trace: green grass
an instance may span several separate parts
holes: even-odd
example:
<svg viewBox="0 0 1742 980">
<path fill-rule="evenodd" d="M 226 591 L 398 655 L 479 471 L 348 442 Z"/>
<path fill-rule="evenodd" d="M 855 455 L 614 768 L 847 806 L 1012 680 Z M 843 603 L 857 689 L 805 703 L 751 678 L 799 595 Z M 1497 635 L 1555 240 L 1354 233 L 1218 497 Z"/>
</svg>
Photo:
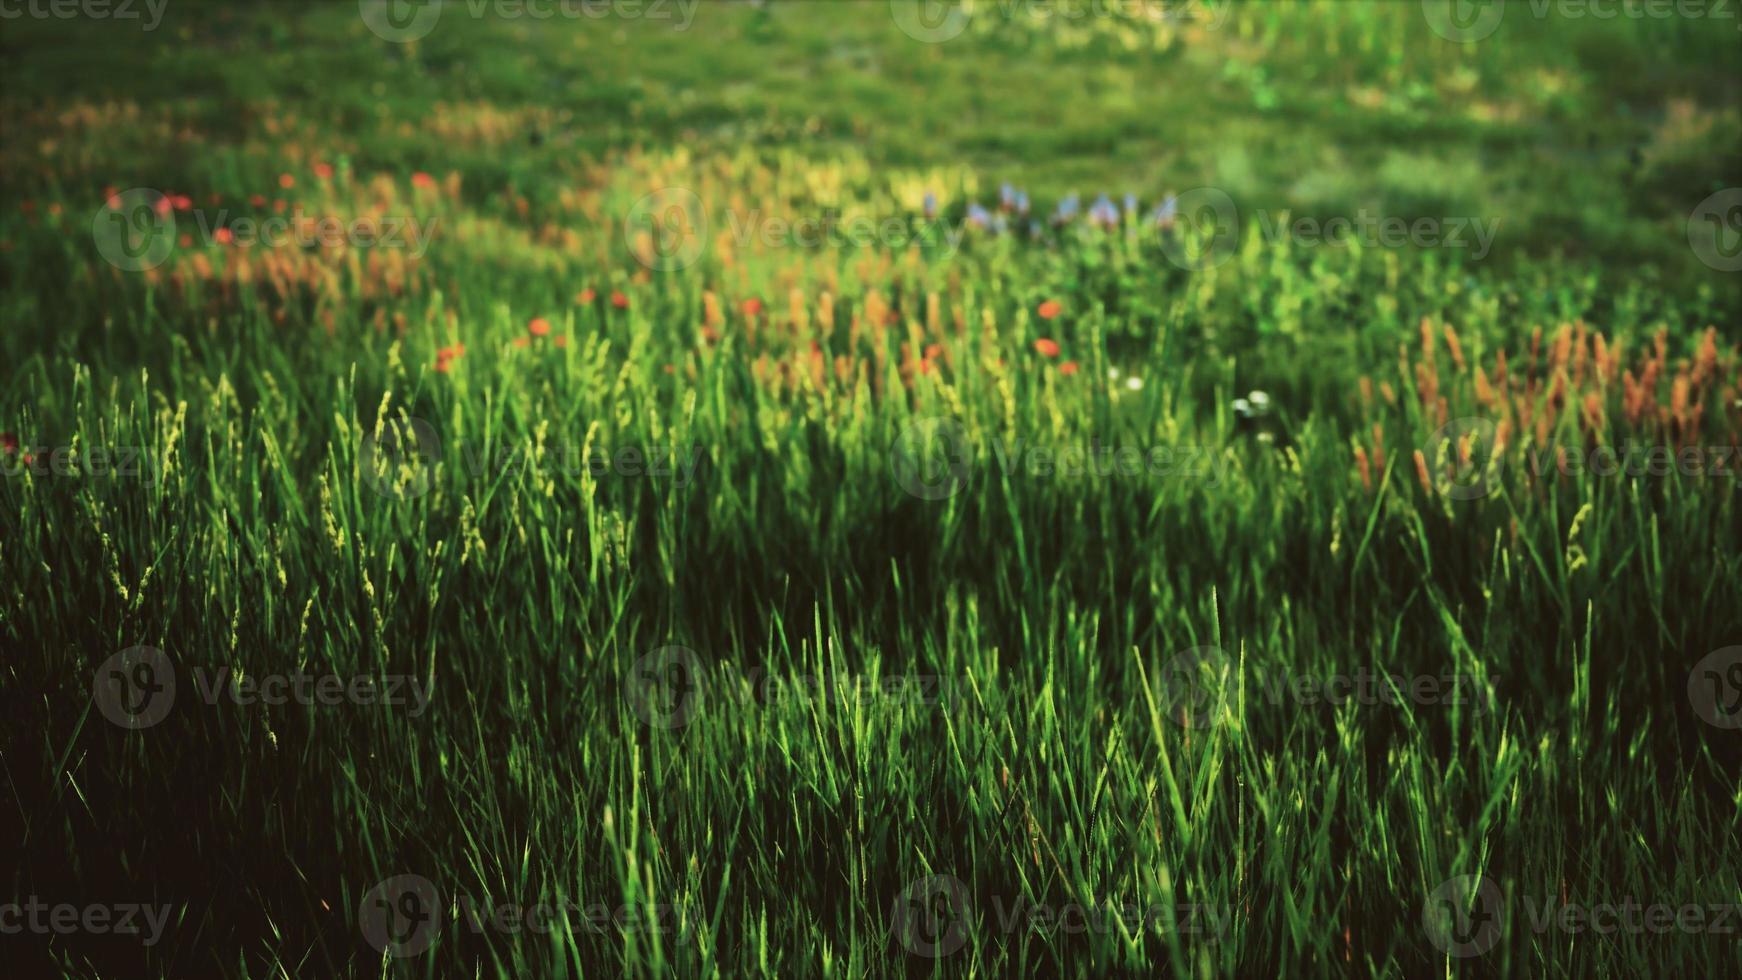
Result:
<svg viewBox="0 0 1742 980">
<path fill-rule="evenodd" d="M 18 815 L 3 901 L 169 905 L 160 941 L 89 933 L 0 935 L 7 957 L 73 976 L 580 975 L 1725 975 L 1737 933 L 1536 930 L 1545 905 L 1741 903 L 1742 732 L 1707 723 L 1691 696 L 1718 651 L 1742 641 L 1737 479 L 1533 474 L 1543 443 L 1520 425 L 1478 500 L 1442 478 L 1418 321 L 1455 326 L 1426 362 L 1453 418 L 1500 418 L 1463 365 L 1511 364 L 1511 395 L 1540 410 L 1553 445 L 1736 446 L 1740 288 L 1688 248 L 1689 212 L 1735 179 L 1742 145 L 1729 24 L 1509 20 L 1491 40 L 1462 47 L 1433 36 L 1415 3 L 1256 4 L 1179 34 L 1096 20 L 1083 32 L 978 14 L 963 38 L 927 46 L 897 32 L 885 4 L 706 6 L 686 33 L 632 20 L 547 25 L 453 18 L 410 47 L 375 39 L 348 4 L 226 9 L 176 5 L 158 33 L 31 21 L 6 23 L 0 272 L 6 347 L 0 428 L 39 448 L 135 448 L 150 476 L 32 473 L 11 453 L 0 486 L 3 808 Z M 1008 180 L 1030 189 L 1043 216 L 1063 195 L 1221 188 L 1241 205 L 1241 240 L 1220 265 L 1189 271 L 1168 258 L 1191 231 L 1068 229 L 1033 241 L 971 232 L 956 252 L 720 243 L 732 216 L 914 218 L 929 188 L 952 223 Z M 270 216 L 274 197 L 332 214 L 412 216 L 438 229 L 426 256 L 400 270 L 323 248 L 280 248 L 281 288 L 257 254 L 196 240 L 148 275 L 105 263 L 90 230 L 107 186 L 187 193 L 205 214 Z M 1585 376 L 1603 421 L 1552 395 L 1556 327 L 1579 319 L 1617 344 L 1635 376 L 1663 337 L 1653 414 L 1717 327 L 1718 372 L 1693 388 L 1704 428 L 1628 418 L 1620 377 Z M 1390 216 L 1502 219 L 1493 254 L 1265 240 L 1256 212 L 1351 218 L 1362 206 Z M 204 703 L 202 682 L 296 672 L 414 679 L 427 706 Z M 711 219 L 695 265 L 648 270 L 623 224 L 650 190 L 694 188 Z M 92 693 L 114 654 L 142 644 L 166 653 L 178 685 L 168 716 L 139 732 L 113 725 Z M 431 949 L 385 957 L 363 924 L 377 884 L 403 874 L 427 878 L 440 897 Z M 673 909 L 662 928 L 474 929 L 465 902 Z M 1478 956 L 1453 957 L 1427 920 L 1446 881 L 1485 875 L 1506 898 Z M 1018 447 L 1170 449 L 1192 467 L 1107 477 L 1007 463 Z M 1309 693 L 1358 674 L 1456 678 L 1457 696 L 1326 704 Z M 671 718 L 643 697 L 665 648 L 685 648 L 700 698 Z M 697 455 L 688 476 L 596 473 L 574 460 L 627 449 Z M 379 471 L 410 418 L 441 441 L 435 463 Z M 1087 931 L 1020 912 L 1110 903 L 1140 914 Z M 923 927 L 932 875 L 962 886 L 941 933 Z M 1232 409 L 1255 388 L 1277 406 L 1258 435 Z M 1355 467 L 1378 428 L 1387 456 L 1365 486 Z M 852 699 L 802 693 L 809 678 L 873 689 Z M 415 191 L 417 170 L 457 187 Z"/>
</svg>

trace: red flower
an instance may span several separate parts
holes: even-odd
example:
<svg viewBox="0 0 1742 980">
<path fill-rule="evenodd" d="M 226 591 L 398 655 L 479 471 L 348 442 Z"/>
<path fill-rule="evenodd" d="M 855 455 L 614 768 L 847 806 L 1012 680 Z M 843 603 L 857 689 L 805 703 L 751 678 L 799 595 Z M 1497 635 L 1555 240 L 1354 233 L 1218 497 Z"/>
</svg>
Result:
<svg viewBox="0 0 1742 980">
<path fill-rule="evenodd" d="M 565 335 L 558 335 L 553 338 L 554 345 L 559 348 L 566 348 L 568 345 L 568 337 Z"/>
<path fill-rule="evenodd" d="M 19 445 L 19 441 L 16 435 L 11 432 L 0 432 L 0 451 L 8 455 L 16 452 Z"/>
<path fill-rule="evenodd" d="M 233 234 L 230 228 L 221 227 L 215 230 L 214 235 L 215 240 L 220 244 L 227 245 L 232 243 L 233 239 Z"/>
<path fill-rule="evenodd" d="M 576 302 L 580 305 L 588 305 L 594 302 L 596 297 L 596 292 L 590 286 L 580 291 L 576 296 Z"/>
<path fill-rule="evenodd" d="M 329 163 L 317 163 L 314 167 L 314 172 L 317 177 L 323 180 L 330 179 L 334 173 L 334 169 Z"/>
<path fill-rule="evenodd" d="M 761 313 L 763 309 L 763 302 L 758 298 L 751 298 L 743 302 L 743 312 L 748 317 L 753 317 Z"/>
<path fill-rule="evenodd" d="M 528 327 L 529 331 L 533 336 L 540 337 L 544 337 L 549 335 L 551 331 L 551 325 L 545 318 L 539 317 L 531 320 Z"/>
<path fill-rule="evenodd" d="M 279 186 L 284 189 L 289 189 L 295 187 L 295 177 L 289 173 L 282 173 L 279 178 Z"/>
<path fill-rule="evenodd" d="M 440 348 L 437 352 L 437 357 L 435 368 L 439 373 L 448 373 L 452 361 L 464 355 L 465 349 L 463 344 L 457 343 L 451 346 Z"/>
<path fill-rule="evenodd" d="M 1074 361 L 1065 361 L 1059 365 L 1059 370 L 1062 375 L 1068 376 L 1072 376 L 1078 373 L 1079 369 L 1079 365 Z"/>
<path fill-rule="evenodd" d="M 265 206 L 268 200 L 263 195 L 257 194 L 252 194 L 249 199 L 250 205 L 257 208 Z"/>
<path fill-rule="evenodd" d="M 1053 300 L 1049 300 L 1040 304 L 1037 310 L 1038 315 L 1044 320 L 1050 321 L 1059 316 L 1062 311 L 1062 304 Z"/>
<path fill-rule="evenodd" d="M 430 189 L 436 187 L 436 181 L 428 172 L 419 171 L 412 174 L 411 181 L 414 187 L 422 189 Z"/>
<path fill-rule="evenodd" d="M 182 211 L 191 210 L 193 203 L 190 197 L 186 195 L 175 195 L 172 199 L 172 203 L 175 210 Z"/>
<path fill-rule="evenodd" d="M 938 358 L 942 355 L 944 349 L 942 343 L 930 343 L 925 347 L 924 356 L 927 360 L 934 360 Z"/>
<path fill-rule="evenodd" d="M 619 291 L 613 291 L 610 298 L 611 304 L 618 309 L 627 309 L 629 306 L 629 300 L 627 296 Z"/>
<path fill-rule="evenodd" d="M 1039 338 L 1034 343 L 1034 349 L 1042 355 L 1049 358 L 1058 356 L 1061 350 L 1060 346 L 1056 341 L 1046 338 Z"/>
</svg>

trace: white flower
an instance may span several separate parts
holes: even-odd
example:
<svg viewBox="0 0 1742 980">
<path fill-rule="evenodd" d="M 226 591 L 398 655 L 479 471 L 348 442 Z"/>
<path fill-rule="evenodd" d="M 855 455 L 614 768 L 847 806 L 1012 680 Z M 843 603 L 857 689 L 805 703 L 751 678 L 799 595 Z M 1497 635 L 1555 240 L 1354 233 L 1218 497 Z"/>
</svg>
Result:
<svg viewBox="0 0 1742 980">
<path fill-rule="evenodd" d="M 1139 377 L 1134 376 L 1126 379 L 1126 387 L 1130 390 L 1135 391 L 1140 390 L 1143 386 L 1143 380 Z"/>
</svg>

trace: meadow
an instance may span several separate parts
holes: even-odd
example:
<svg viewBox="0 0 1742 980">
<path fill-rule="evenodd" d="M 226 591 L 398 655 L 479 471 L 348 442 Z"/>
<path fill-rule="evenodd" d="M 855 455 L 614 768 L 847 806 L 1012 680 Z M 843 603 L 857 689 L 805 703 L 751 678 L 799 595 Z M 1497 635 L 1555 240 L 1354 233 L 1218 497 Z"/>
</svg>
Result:
<svg viewBox="0 0 1742 980">
<path fill-rule="evenodd" d="M 0 809 L 13 842 L 0 866 L 0 953 L 30 976 L 1728 976 L 1742 948 L 1742 48 L 1724 5 L 1381 2 L 642 3 L 226 4 L 172 1 L 70 17 L 0 4 L 0 690 Z"/>
</svg>

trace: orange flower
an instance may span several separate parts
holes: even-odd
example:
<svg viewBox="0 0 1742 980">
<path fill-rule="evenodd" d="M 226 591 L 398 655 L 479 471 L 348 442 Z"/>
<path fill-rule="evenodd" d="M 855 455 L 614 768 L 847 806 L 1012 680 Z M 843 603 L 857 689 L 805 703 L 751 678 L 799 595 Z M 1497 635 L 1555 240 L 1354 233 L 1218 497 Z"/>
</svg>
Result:
<svg viewBox="0 0 1742 980">
<path fill-rule="evenodd" d="M 519 336 L 512 339 L 512 345 L 516 348 L 523 349 L 530 346 L 530 338 L 525 336 Z"/>
<path fill-rule="evenodd" d="M 1079 369 L 1077 362 L 1073 361 L 1065 361 L 1059 365 L 1059 372 L 1063 375 L 1068 376 L 1072 376 L 1078 373 Z"/>
<path fill-rule="evenodd" d="M 596 292 L 590 286 L 580 291 L 575 297 L 577 305 L 588 305 L 594 302 L 596 297 Z"/>
<path fill-rule="evenodd" d="M 627 309 L 629 306 L 629 300 L 627 296 L 619 291 L 613 291 L 610 298 L 611 304 L 618 309 Z"/>
<path fill-rule="evenodd" d="M 547 319 L 539 317 L 531 320 L 528 327 L 529 331 L 533 336 L 540 337 L 544 337 L 549 335 L 551 331 L 551 325 Z"/>
<path fill-rule="evenodd" d="M 330 179 L 334 173 L 334 169 L 329 163 L 317 163 L 314 167 L 314 172 L 317 177 L 323 180 Z"/>
<path fill-rule="evenodd" d="M 758 298 L 752 298 L 744 301 L 742 308 L 745 316 L 749 317 L 753 317 L 761 313 L 763 309 L 763 302 Z"/>
<path fill-rule="evenodd" d="M 233 240 L 233 232 L 228 227 L 219 227 L 214 232 L 214 237 L 217 242 L 225 245 L 230 244 Z"/>
<path fill-rule="evenodd" d="M 268 201 L 262 194 L 252 194 L 249 199 L 250 205 L 256 208 L 264 207 Z"/>
<path fill-rule="evenodd" d="M 558 335 L 553 338 L 554 345 L 559 348 L 566 348 L 568 345 L 568 337 L 565 335 Z"/>
<path fill-rule="evenodd" d="M 1046 338 L 1039 338 L 1034 343 L 1034 349 L 1042 355 L 1049 358 L 1058 356 L 1061 349 L 1059 344 L 1053 340 Z"/>
<path fill-rule="evenodd" d="M 1044 320 L 1052 320 L 1059 316 L 1062 311 L 1062 304 L 1057 301 L 1049 300 L 1041 303 L 1037 310 L 1038 315 Z"/>
<path fill-rule="evenodd" d="M 279 180 L 280 187 L 284 189 L 289 189 L 295 187 L 295 177 L 291 174 L 285 173 L 280 175 Z"/>
<path fill-rule="evenodd" d="M 428 172 L 418 171 L 413 173 L 411 180 L 413 187 L 421 189 L 433 189 L 436 185 L 436 181 Z"/>
</svg>

